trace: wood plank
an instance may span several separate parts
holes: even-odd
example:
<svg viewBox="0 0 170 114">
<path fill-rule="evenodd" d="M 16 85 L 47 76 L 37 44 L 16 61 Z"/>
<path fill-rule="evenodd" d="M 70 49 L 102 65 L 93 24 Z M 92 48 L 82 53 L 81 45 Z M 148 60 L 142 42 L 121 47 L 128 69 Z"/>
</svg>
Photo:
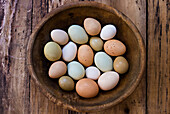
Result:
<svg viewBox="0 0 170 114">
<path fill-rule="evenodd" d="M 143 37 L 144 41 L 146 41 L 146 1 L 144 0 L 112 0 L 114 1 L 106 0 L 101 0 L 98 2 L 106 3 L 104 4 L 110 5 L 115 8 L 122 12 L 123 13 L 130 18 L 135 25 L 136 25 Z M 146 112 L 146 76 L 144 75 L 140 83 L 136 89 L 126 100 L 111 108 L 104 111 L 103 111 L 96 113 L 89 113 L 92 114 L 129 114 L 127 113 L 134 114 L 145 114 Z"/>
<path fill-rule="evenodd" d="M 61 107 L 59 107 L 48 99 L 43 94 L 35 84 L 33 80 L 31 78 L 30 85 L 30 113 L 33 114 L 53 114 L 57 113 L 58 114 L 64 114 L 68 113 L 68 110 L 66 110 Z M 32 24 L 32 29 L 34 29 L 34 28 L 39 21 L 49 12 L 53 9 L 59 6 L 60 6 L 61 2 L 54 0 L 55 1 L 39 0 L 33 0 L 33 7 Z"/>
<path fill-rule="evenodd" d="M 1 109 L 1 113 L 8 114 L 12 113 L 13 114 L 18 114 L 29 113 L 29 77 L 27 73 L 25 60 L 26 50 L 27 39 L 31 32 L 30 30 L 31 20 L 30 12 L 31 8 L 31 1 L 25 0 L 20 1 L 16 0 L 10 0 L 8 1 L 4 1 L 5 4 L 4 9 L 4 15 L 2 25 L 0 44 L 0 62 L 1 80 L 0 78 L 1 84 L 1 94 L 2 102 L 0 105 L 2 105 L 4 109 Z"/>
<path fill-rule="evenodd" d="M 169 27 L 170 23 L 170 1 L 168 0 L 148 0 L 148 34 L 147 32 L 148 38 L 148 52 L 147 79 L 147 105 L 148 103 L 147 110 L 148 114 L 169 114 L 170 112 L 170 61 L 170 31 Z"/>
</svg>

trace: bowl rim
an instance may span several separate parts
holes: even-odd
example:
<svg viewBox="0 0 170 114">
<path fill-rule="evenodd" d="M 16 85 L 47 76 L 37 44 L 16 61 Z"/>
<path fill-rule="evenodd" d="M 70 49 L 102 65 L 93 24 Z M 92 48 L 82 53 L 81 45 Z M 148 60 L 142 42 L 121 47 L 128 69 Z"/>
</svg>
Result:
<svg viewBox="0 0 170 114">
<path fill-rule="evenodd" d="M 144 42 L 142 37 L 139 31 L 133 22 L 125 15 L 119 11 L 112 7 L 104 4 L 92 1 L 81 1 L 77 2 L 73 2 L 65 5 L 63 5 L 55 9 L 49 13 L 38 23 L 34 29 L 34 30 L 30 36 L 29 40 L 27 44 L 26 63 L 27 61 L 26 65 L 31 76 L 34 82 L 38 87 L 43 94 L 50 100 L 59 106 L 61 106 L 66 109 L 68 109 L 79 112 L 95 112 L 97 111 L 106 109 L 119 103 L 129 96 L 135 89 L 138 85 L 144 73 L 146 65 L 146 52 Z M 105 104 L 92 106 L 80 106 L 76 107 L 61 101 L 61 100 L 56 98 L 53 94 L 49 92 L 50 90 L 46 87 L 42 87 L 42 85 L 38 80 L 32 66 L 32 50 L 34 42 L 38 33 L 41 28 L 48 20 L 49 19 L 58 13 L 63 11 L 67 9 L 78 7 L 85 7 L 87 6 L 94 7 L 103 9 L 107 11 L 115 14 L 125 22 L 131 29 L 134 33 L 137 39 L 139 46 L 141 54 L 140 60 L 141 62 L 140 68 L 141 67 L 139 74 L 134 84 L 130 87 L 128 91 L 117 99 L 111 102 Z"/>
</svg>

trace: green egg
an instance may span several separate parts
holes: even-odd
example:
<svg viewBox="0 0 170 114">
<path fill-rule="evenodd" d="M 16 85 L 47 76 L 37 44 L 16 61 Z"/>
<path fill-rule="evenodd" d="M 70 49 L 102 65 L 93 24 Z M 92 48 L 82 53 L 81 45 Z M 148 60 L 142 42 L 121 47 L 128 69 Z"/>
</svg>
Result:
<svg viewBox="0 0 170 114">
<path fill-rule="evenodd" d="M 84 77 L 85 73 L 85 68 L 84 70 L 83 64 L 82 66 L 79 62 L 75 61 L 73 61 L 69 63 L 67 69 L 68 67 L 68 75 L 74 79 L 74 80 L 78 80 Z"/>
<path fill-rule="evenodd" d="M 73 80 L 71 80 L 73 79 L 68 76 L 63 76 L 61 77 L 60 77 L 59 81 L 59 85 L 62 89 L 66 91 L 70 91 L 74 89 L 74 85 L 75 85 Z"/>
<path fill-rule="evenodd" d="M 91 38 L 90 39 L 90 45 L 95 51 L 99 51 L 102 50 L 103 46 L 103 40 L 102 42 L 101 38 L 97 37 L 93 37 Z"/>
<path fill-rule="evenodd" d="M 78 25 L 73 25 L 69 27 L 68 31 L 69 37 L 70 35 L 71 40 L 78 44 L 84 44 L 88 42 L 88 36 L 84 29 L 82 27 Z"/>
<path fill-rule="evenodd" d="M 61 54 L 62 54 L 61 48 L 57 43 L 53 42 L 49 42 L 45 45 L 44 50 L 44 54 L 46 58 L 50 61 L 55 61 L 60 59 L 61 58 Z"/>
<path fill-rule="evenodd" d="M 97 52 L 95 55 L 94 59 L 95 63 L 95 64 L 100 70 L 104 72 L 109 71 L 111 71 L 113 68 L 113 62 L 111 57 L 104 52 Z"/>
</svg>

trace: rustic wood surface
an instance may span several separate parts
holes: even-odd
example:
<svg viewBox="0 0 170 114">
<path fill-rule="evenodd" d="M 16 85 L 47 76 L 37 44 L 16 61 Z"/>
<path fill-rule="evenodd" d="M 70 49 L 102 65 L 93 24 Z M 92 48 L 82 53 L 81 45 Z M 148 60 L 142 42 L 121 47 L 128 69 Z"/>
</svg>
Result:
<svg viewBox="0 0 170 114">
<path fill-rule="evenodd" d="M 84 113 L 79 113 L 68 110 L 58 107 L 53 103 L 46 98 L 39 90 L 32 80 L 28 73 L 25 60 L 26 54 L 26 48 L 29 36 L 36 25 L 47 13 L 60 6 L 75 1 L 80 1 L 78 0 L 0 0 L 0 25 L 1 23 L 0 32 L 0 78 L 0 114 L 55 114 L 86 114 Z M 117 9 L 122 12 L 126 15 L 134 22 L 141 33 L 143 37 L 146 44 L 147 59 L 147 63 L 146 72 L 137 88 L 128 98 L 119 104 L 111 108 L 101 112 L 96 112 L 96 114 L 143 114 L 147 113 L 152 114 L 170 114 L 170 32 L 169 28 L 170 20 L 170 0 L 95 0 L 95 1 L 109 5 Z M 94 114 L 93 112 L 88 114 Z"/>
</svg>

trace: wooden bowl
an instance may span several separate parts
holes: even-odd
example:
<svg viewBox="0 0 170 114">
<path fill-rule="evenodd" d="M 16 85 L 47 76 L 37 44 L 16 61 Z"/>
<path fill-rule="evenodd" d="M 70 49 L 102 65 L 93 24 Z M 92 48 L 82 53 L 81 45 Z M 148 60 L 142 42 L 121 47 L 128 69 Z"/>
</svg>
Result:
<svg viewBox="0 0 170 114">
<path fill-rule="evenodd" d="M 93 112 L 98 110 L 102 110 L 112 106 L 120 102 L 129 96 L 134 90 L 137 86 L 140 81 L 144 71 L 145 65 L 145 47 L 141 36 L 139 32 L 133 23 L 124 15 L 122 13 L 111 7 L 106 5 L 94 2 L 78 2 L 66 5 L 65 5 L 58 8 L 46 15 L 42 20 L 35 28 L 29 40 L 27 50 L 27 65 L 30 73 L 36 84 L 40 89 L 50 100 L 59 105 L 65 107 L 63 108 L 74 110 L 74 111 Z M 129 70 L 126 74 L 122 75 L 119 83 L 113 90 L 107 91 L 102 91 L 94 98 L 86 99 L 79 96 L 78 95 L 75 90 L 71 92 L 66 92 L 60 89 L 58 85 L 58 79 L 53 79 L 49 78 L 48 74 L 48 70 L 52 62 L 49 62 L 45 57 L 43 51 L 44 46 L 47 42 L 52 40 L 50 37 L 50 33 L 53 29 L 57 28 L 67 30 L 70 25 L 77 24 L 83 26 L 83 22 L 86 17 L 92 17 L 96 19 L 101 23 L 102 27 L 107 24 L 114 24 L 117 28 L 117 36 L 113 39 L 118 39 L 122 41 L 127 47 L 127 51 L 125 55 L 124 55 L 127 59 L 130 65 Z"/>
</svg>

